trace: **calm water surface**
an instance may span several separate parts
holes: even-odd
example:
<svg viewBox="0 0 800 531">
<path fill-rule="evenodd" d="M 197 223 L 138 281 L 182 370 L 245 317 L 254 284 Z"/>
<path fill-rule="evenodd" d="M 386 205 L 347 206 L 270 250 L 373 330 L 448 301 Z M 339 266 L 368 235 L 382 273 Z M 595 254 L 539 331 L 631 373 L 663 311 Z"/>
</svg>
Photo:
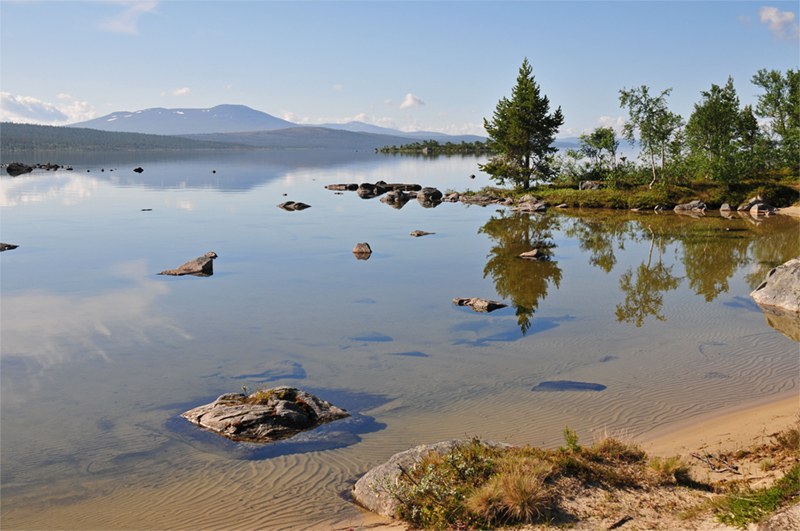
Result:
<svg viewBox="0 0 800 531">
<path fill-rule="evenodd" d="M 468 436 L 548 446 L 559 444 L 566 423 L 586 442 L 597 429 L 619 429 L 633 435 L 716 411 L 798 392 L 798 325 L 766 316 L 748 296 L 771 268 L 799 254 L 798 220 L 781 216 L 758 220 L 734 213 L 732 217 L 566 210 L 538 216 L 516 215 L 504 208 L 445 203 L 428 210 L 414 200 L 401 209 L 323 188 L 332 183 L 411 182 L 446 190 L 478 189 L 489 183 L 474 157 L 420 158 L 349 152 L 284 151 L 219 154 L 14 154 L 13 161 L 71 164 L 74 170 L 1 177 L 2 241 L 21 247 L 2 253 L 1 455 L 3 527 L 11 529 L 324 529 L 359 521 L 363 514 L 347 500 L 346 492 L 362 473 L 412 445 Z M 266 384 L 300 386 L 354 413 L 353 419 L 327 425 L 311 436 L 253 449 L 206 433 L 179 418 L 180 413 L 225 393 Z M 166 277 L 156 275 L 210 251 L 218 253 L 212 277 Z M 479 297 L 505 301 L 510 307 L 485 315 L 452 304 L 454 297 Z M 516 256 L 535 247 L 546 251 L 549 260 L 528 263 Z M 351 251 L 357 242 L 368 242 L 374 251 L 368 261 L 356 260 Z M 309 203 L 309 210 L 288 213 L 275 206 L 287 199 Z M 418 229 L 436 233 L 419 239 L 408 235 Z"/>
</svg>

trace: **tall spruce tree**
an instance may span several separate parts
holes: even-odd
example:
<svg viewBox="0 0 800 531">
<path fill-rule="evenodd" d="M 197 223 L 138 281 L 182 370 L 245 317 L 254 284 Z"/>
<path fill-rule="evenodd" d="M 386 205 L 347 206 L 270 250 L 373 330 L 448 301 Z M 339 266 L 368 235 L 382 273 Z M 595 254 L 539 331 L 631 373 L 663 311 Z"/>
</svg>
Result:
<svg viewBox="0 0 800 531">
<path fill-rule="evenodd" d="M 559 127 L 565 122 L 560 107 L 551 114 L 549 99 L 541 93 L 539 85 L 535 81 L 529 61 L 525 58 L 518 75 L 510 100 L 504 97 L 498 102 L 491 121 L 484 119 L 484 127 L 491 139 L 492 148 L 498 155 L 479 167 L 490 175 L 492 179 L 501 184 L 507 180 L 512 182 L 515 187 L 529 188 L 532 176 L 541 181 L 550 181 L 555 173 L 549 162 L 549 156 L 558 150 L 552 145 Z"/>
</svg>

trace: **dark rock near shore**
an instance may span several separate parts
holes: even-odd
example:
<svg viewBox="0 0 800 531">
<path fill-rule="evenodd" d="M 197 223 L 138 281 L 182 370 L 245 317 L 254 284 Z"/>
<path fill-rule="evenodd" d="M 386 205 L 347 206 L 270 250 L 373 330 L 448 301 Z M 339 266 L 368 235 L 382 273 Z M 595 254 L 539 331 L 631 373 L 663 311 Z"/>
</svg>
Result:
<svg viewBox="0 0 800 531">
<path fill-rule="evenodd" d="M 33 172 L 33 166 L 32 166 L 17 162 L 11 162 L 6 166 L 6 171 L 10 176 L 15 177 L 23 174 Z"/>
<path fill-rule="evenodd" d="M 399 209 L 403 207 L 408 201 L 417 196 L 413 193 L 408 193 L 402 190 L 392 190 L 385 194 L 379 201 L 389 204 L 394 207 Z"/>
<path fill-rule="evenodd" d="M 325 186 L 325 188 L 329 190 L 340 191 L 355 191 L 358 189 L 359 185 L 355 183 L 348 184 L 334 184 Z"/>
<path fill-rule="evenodd" d="M 352 490 L 353 500 L 356 504 L 374 513 L 387 517 L 394 518 L 401 502 L 391 494 L 392 488 L 397 482 L 398 477 L 432 452 L 442 455 L 462 445 L 470 444 L 472 440 L 452 440 L 418 446 L 394 455 L 386 463 L 372 469 L 359 479 Z M 484 445 L 497 448 L 512 447 L 507 444 L 489 441 L 479 441 Z"/>
<path fill-rule="evenodd" d="M 213 252 L 208 252 L 203 256 L 183 264 L 179 268 L 175 269 L 162 271 L 159 275 L 164 275 L 181 276 L 185 275 L 200 276 L 204 277 L 213 275 L 213 260 L 218 256 Z"/>
<path fill-rule="evenodd" d="M 379 184 L 363 183 L 358 186 L 356 191 L 359 196 L 364 199 L 370 199 L 381 195 L 387 192 L 387 189 Z"/>
<path fill-rule="evenodd" d="M 778 307 L 793 312 L 800 312 L 800 258 L 794 258 L 772 270 L 768 274 L 766 280 L 759 285 L 750 295 L 759 305 Z"/>
<path fill-rule="evenodd" d="M 442 192 L 435 188 L 431 187 L 425 187 L 417 192 L 417 199 L 422 206 L 428 208 L 434 207 L 441 203 L 443 195 Z"/>
<path fill-rule="evenodd" d="M 186 412 L 181 415 L 192 423 L 235 441 L 260 442 L 269 442 L 288 438 L 326 423 L 350 416 L 347 412 L 313 395 L 292 387 L 279 387 L 272 389 L 258 391 L 248 396 L 243 393 L 229 393 L 221 395 L 213 403 L 198 407 Z"/>
<path fill-rule="evenodd" d="M 138 167 L 133 170 L 133 171 L 137 173 L 141 173 L 145 170 L 142 169 L 144 168 Z"/>
<path fill-rule="evenodd" d="M 10 250 L 17 249 L 18 245 L 4 243 L 0 243 L 0 252 Z"/>
<path fill-rule="evenodd" d="M 300 211 L 311 207 L 309 205 L 301 202 L 287 201 L 276 206 L 280 208 L 287 211 Z"/>
<path fill-rule="evenodd" d="M 487 313 L 507 306 L 506 304 L 489 300 L 477 298 L 454 298 L 453 303 L 458 306 L 470 306 L 475 312 Z"/>
</svg>

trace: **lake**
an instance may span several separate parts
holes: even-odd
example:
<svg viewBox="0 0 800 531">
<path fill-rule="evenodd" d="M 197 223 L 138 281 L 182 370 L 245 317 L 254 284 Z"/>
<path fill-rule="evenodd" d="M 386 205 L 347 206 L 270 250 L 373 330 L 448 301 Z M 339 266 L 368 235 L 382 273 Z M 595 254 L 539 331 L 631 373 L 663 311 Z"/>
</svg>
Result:
<svg viewBox="0 0 800 531">
<path fill-rule="evenodd" d="M 477 166 L 485 157 L 420 157 L 357 152 L 301 151 L 214 153 L 4 153 L 4 159 L 70 165 L 75 169 L 1 177 L 2 241 L 20 246 L 0 254 L 2 356 L 0 363 L 3 528 L 12 529 L 330 529 L 335 523 L 358 521 L 361 515 L 346 494 L 361 474 L 413 445 L 473 436 L 517 444 L 558 446 L 566 424 L 587 444 L 596 430 L 615 429 L 634 438 L 652 430 L 750 404 L 797 395 L 799 371 L 797 329 L 767 318 L 749 296 L 770 269 L 800 254 L 798 218 L 702 215 L 549 209 L 544 215 L 518 215 L 503 207 L 444 203 L 428 209 L 413 200 L 400 209 L 348 192 L 336 193 L 323 187 L 333 183 L 404 182 L 446 190 L 477 190 L 491 183 Z M 223 394 L 263 386 L 299 386 L 354 414 L 298 438 L 255 447 L 234 443 L 189 424 L 178 415 Z M 218 253 L 212 277 L 157 276 L 209 251 Z M 452 304 L 456 297 L 478 297 L 505 302 L 509 307 L 486 314 Z M 368 242 L 374 253 L 361 261 L 350 252 L 358 242 Z M 307 202 L 308 210 L 288 212 L 275 206 L 287 200 Z M 517 255 L 537 247 L 547 259 L 527 262 Z M 408 235 L 416 229 L 436 233 L 418 238 Z"/>
</svg>

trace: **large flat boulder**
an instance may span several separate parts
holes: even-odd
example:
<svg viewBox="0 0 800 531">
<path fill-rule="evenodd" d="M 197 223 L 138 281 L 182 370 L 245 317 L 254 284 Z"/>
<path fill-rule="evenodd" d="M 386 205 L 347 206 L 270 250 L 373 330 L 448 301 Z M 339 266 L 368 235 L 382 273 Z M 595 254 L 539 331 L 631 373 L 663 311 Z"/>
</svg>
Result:
<svg viewBox="0 0 800 531">
<path fill-rule="evenodd" d="M 213 260 L 217 258 L 217 254 L 213 252 L 209 252 L 202 256 L 183 264 L 176 269 L 166 270 L 159 273 L 159 275 L 164 275 L 181 276 L 185 275 L 202 276 L 209 276 L 213 275 Z"/>
<path fill-rule="evenodd" d="M 768 274 L 766 280 L 759 285 L 750 295 L 759 305 L 778 307 L 793 312 L 800 312 L 800 258 L 794 258 L 772 270 Z"/>
<path fill-rule="evenodd" d="M 204 405 L 185 412 L 180 416 L 195 424 L 235 441 L 258 442 L 270 442 L 288 438 L 326 423 L 350 416 L 347 412 L 309 393 L 295 388 L 282 386 L 273 389 L 261 390 L 249 395 L 242 393 L 231 393 L 223 394 L 210 404 Z"/>
</svg>

